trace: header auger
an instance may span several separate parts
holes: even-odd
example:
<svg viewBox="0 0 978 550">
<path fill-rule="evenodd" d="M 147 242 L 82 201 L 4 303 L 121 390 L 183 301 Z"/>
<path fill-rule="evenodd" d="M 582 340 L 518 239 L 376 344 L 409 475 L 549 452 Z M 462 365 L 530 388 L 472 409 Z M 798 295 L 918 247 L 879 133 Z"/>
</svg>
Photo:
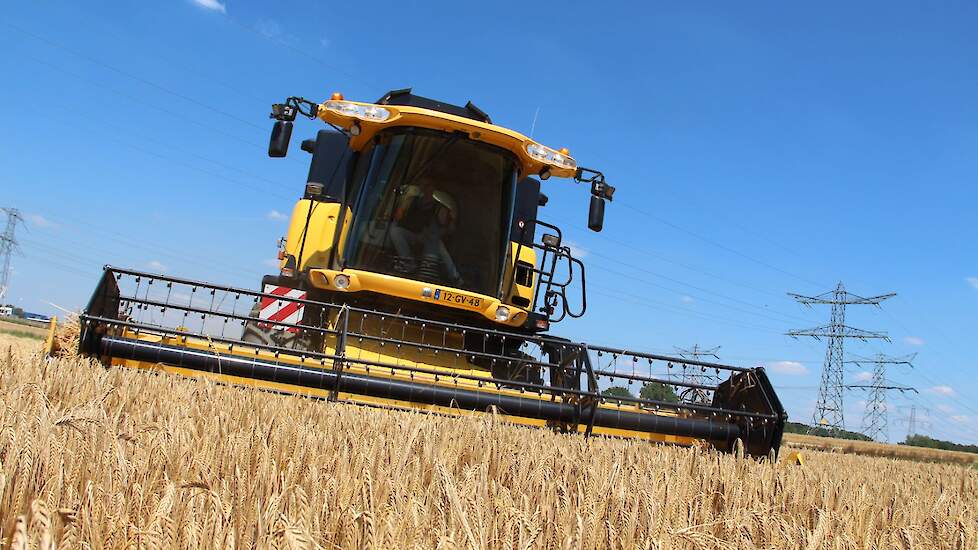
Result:
<svg viewBox="0 0 978 550">
<path fill-rule="evenodd" d="M 537 218 L 547 199 L 539 181 L 562 176 L 590 184 L 589 228 L 602 230 L 605 204 L 615 193 L 600 171 L 580 167 L 566 149 L 553 149 L 495 124 L 472 103 L 459 107 L 397 90 L 372 103 L 346 101 L 340 93 L 319 104 L 295 97 L 274 106 L 270 157 L 286 156 L 296 115 L 319 119 L 333 127 L 301 143 L 312 158 L 304 193 L 293 209 L 287 235 L 279 242 L 280 273 L 266 276 L 257 291 L 108 266 L 82 317 L 81 351 L 113 366 L 153 369 L 338 401 L 457 415 L 493 412 L 514 423 L 580 433 L 639 438 L 687 445 L 704 442 L 726 451 L 742 448 L 749 455 L 766 456 L 778 450 L 786 415 L 763 369 L 743 368 L 574 342 L 548 334 L 553 323 L 586 313 L 585 266 L 564 243 L 560 229 Z M 630 385 L 665 384 L 697 399 L 665 400 L 602 396 L 606 382 Z M 689 369 L 714 371 L 722 383 L 712 385 L 687 382 Z"/>
</svg>

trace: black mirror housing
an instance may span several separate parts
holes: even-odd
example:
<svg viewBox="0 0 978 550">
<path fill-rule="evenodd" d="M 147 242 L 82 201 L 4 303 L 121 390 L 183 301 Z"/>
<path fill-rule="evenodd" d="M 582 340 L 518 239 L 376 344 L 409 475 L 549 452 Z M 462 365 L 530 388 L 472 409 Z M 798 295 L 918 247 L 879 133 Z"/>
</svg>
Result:
<svg viewBox="0 0 978 550">
<path fill-rule="evenodd" d="M 531 177 L 520 180 L 517 184 L 512 223 L 510 234 L 510 240 L 522 244 L 527 247 L 533 247 L 534 245 L 540 193 L 540 181 Z"/>
<path fill-rule="evenodd" d="M 281 158 L 287 155 L 288 149 L 293 127 L 293 122 L 279 120 L 274 123 L 270 138 L 268 150 L 268 156 L 274 158 Z"/>
<path fill-rule="evenodd" d="M 303 150 L 313 153 L 307 178 L 307 182 L 320 184 L 322 188 L 320 201 L 343 203 L 347 181 L 347 175 L 351 154 L 348 137 L 341 133 L 329 130 L 320 130 L 317 134 L 316 138 L 303 141 Z"/>
<path fill-rule="evenodd" d="M 593 231 L 599 232 L 603 229 L 603 225 L 605 209 L 605 200 L 597 196 L 591 196 L 588 219 L 588 228 Z"/>
</svg>

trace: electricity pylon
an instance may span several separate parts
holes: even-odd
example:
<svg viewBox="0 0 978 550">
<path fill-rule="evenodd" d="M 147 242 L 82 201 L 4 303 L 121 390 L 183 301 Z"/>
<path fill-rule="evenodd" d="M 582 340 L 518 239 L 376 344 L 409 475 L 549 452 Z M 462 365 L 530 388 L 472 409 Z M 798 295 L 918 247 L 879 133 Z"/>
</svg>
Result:
<svg viewBox="0 0 978 550">
<path fill-rule="evenodd" d="M 719 383 L 719 376 L 705 367 L 694 365 L 687 365 L 681 378 L 684 383 L 713 386 Z M 695 343 L 691 349 L 675 348 L 679 356 L 688 359 L 698 361 L 705 357 L 719 361 L 718 353 L 720 346 L 708 349 L 701 348 Z M 702 388 L 689 388 L 681 397 L 687 402 L 701 404 L 709 403 L 713 400 L 710 391 Z"/>
<path fill-rule="evenodd" d="M 844 430 L 843 396 L 844 390 L 843 372 L 844 352 L 844 341 L 848 338 L 856 338 L 865 341 L 869 339 L 883 339 L 889 341 L 888 336 L 882 332 L 872 332 L 850 327 L 845 324 L 845 310 L 847 305 L 875 305 L 879 307 L 879 302 L 897 295 L 893 293 L 866 298 L 847 292 L 840 280 L 835 290 L 815 296 L 807 296 L 791 293 L 787 293 L 800 303 L 810 307 L 815 304 L 826 304 L 832 306 L 830 324 L 804 330 L 793 330 L 785 333 L 791 337 L 810 336 L 820 340 L 822 336 L 828 339 L 826 353 L 822 371 L 818 399 L 813 419 L 816 426 L 837 430 Z"/>
<path fill-rule="evenodd" d="M 0 270 L 0 306 L 7 291 L 9 282 L 11 258 L 14 252 L 18 247 L 18 243 L 16 239 L 15 233 L 18 222 L 23 223 L 23 217 L 17 208 L 0 208 L 7 216 L 5 231 L 0 236 L 0 256 L 2 256 L 2 270 Z"/>
<path fill-rule="evenodd" d="M 909 416 L 899 419 L 907 423 L 907 439 L 918 434 L 918 425 L 923 425 L 922 427 L 926 429 L 930 429 L 929 415 L 930 409 L 926 407 L 922 407 L 915 404 L 910 406 Z M 922 410 L 925 414 L 925 418 L 922 420 L 917 417 L 917 413 L 918 409 Z"/>
<path fill-rule="evenodd" d="M 853 364 L 862 365 L 869 363 L 873 364 L 872 376 L 868 384 L 851 384 L 846 386 L 847 389 L 861 389 L 869 392 L 862 422 L 862 433 L 875 440 L 880 441 L 881 434 L 886 440 L 890 440 L 887 422 L 888 416 L 888 409 L 886 403 L 886 395 L 888 391 L 898 391 L 902 393 L 910 391 L 919 393 L 914 387 L 898 385 L 886 380 L 886 371 L 887 365 L 906 365 L 912 367 L 912 362 L 916 356 L 916 353 L 900 357 L 889 357 L 881 352 L 871 358 L 858 357 L 845 362 Z"/>
</svg>

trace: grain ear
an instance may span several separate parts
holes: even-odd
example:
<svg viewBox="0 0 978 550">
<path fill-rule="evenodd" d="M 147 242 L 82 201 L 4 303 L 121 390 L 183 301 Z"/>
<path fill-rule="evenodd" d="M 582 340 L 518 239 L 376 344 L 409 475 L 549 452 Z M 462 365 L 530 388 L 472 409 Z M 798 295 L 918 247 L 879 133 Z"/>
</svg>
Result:
<svg viewBox="0 0 978 550">
<path fill-rule="evenodd" d="M 368 548 L 714 548 L 937 547 L 978 548 L 978 509 L 974 505 L 978 456 L 863 442 L 786 437 L 787 444 L 777 462 L 719 453 L 710 448 L 658 446 L 654 442 L 595 437 L 590 439 L 512 426 L 501 409 L 493 420 L 385 410 L 313 400 L 157 373 L 103 367 L 86 359 L 63 357 L 45 364 L 34 342 L 0 334 L 0 356 L 10 348 L 10 367 L 0 371 L 0 544 L 14 548 L 193 548 L 197 547 Z M 803 467 L 790 460 L 805 445 Z M 933 457 L 962 463 L 932 463 Z"/>
</svg>

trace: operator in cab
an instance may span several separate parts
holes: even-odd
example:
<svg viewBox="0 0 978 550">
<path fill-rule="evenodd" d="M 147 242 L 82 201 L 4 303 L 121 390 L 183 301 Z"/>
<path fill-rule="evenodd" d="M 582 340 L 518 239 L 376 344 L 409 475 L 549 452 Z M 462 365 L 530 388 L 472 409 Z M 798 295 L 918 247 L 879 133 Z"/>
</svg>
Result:
<svg viewBox="0 0 978 550">
<path fill-rule="evenodd" d="M 433 174 L 424 174 L 418 178 L 418 185 L 407 185 L 399 189 L 399 195 L 389 233 L 391 242 L 398 256 L 395 266 L 395 270 L 410 274 L 419 271 L 430 276 L 447 278 L 454 286 L 459 287 L 463 282 L 452 257 L 445 244 L 445 239 L 454 231 L 457 220 L 457 203 L 451 194 L 436 187 L 437 176 Z"/>
</svg>

